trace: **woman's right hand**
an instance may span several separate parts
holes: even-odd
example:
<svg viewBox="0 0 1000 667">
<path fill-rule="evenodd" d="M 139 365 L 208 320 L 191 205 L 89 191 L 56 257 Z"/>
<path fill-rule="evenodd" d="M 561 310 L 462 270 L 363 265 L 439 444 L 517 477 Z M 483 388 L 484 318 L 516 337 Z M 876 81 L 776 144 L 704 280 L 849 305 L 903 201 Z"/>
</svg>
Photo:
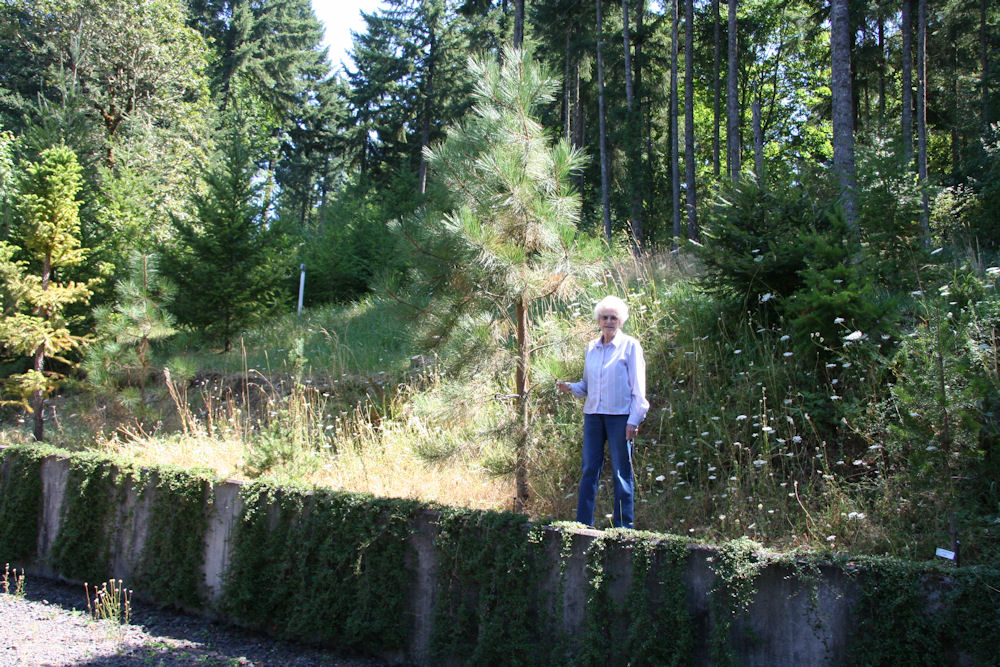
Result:
<svg viewBox="0 0 1000 667">
<path fill-rule="evenodd" d="M 571 389 L 569 383 L 562 381 L 556 381 L 556 385 L 559 390 L 563 392 L 571 392 Z"/>
</svg>

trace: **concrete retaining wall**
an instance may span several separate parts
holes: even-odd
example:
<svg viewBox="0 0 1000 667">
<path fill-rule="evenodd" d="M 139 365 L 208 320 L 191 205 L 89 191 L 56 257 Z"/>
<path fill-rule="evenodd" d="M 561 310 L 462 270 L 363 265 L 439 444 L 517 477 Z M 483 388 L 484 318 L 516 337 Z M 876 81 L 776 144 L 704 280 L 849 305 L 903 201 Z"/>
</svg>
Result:
<svg viewBox="0 0 1000 667">
<path fill-rule="evenodd" d="M 822 566 L 804 582 L 790 564 L 767 564 L 760 570 L 749 611 L 734 620 L 729 644 L 741 664 L 774 666 L 844 664 L 849 640 L 852 609 L 858 598 L 857 584 L 839 568 Z M 410 625 L 406 653 L 370 647 L 373 654 L 387 659 L 431 665 L 430 646 L 439 576 L 436 541 L 440 513 L 430 508 L 414 515 L 409 540 L 412 578 L 409 616 L 399 621 Z M 600 531 L 549 526 L 544 530 L 572 536 L 567 546 L 561 536 L 548 542 L 537 585 L 562 594 L 551 597 L 562 607 L 553 615 L 562 627 L 552 629 L 578 642 L 584 633 L 589 585 L 586 566 L 588 549 L 604 534 Z M 218 606 L 231 557 L 233 536 L 243 507 L 239 482 L 219 481 L 212 487 L 204 546 L 203 588 L 204 608 L 191 610 L 215 618 L 222 616 Z M 690 546 L 683 577 L 694 637 L 694 659 L 697 664 L 711 664 L 709 642 L 716 622 L 711 607 L 712 591 L 718 584 L 715 565 L 718 552 L 706 547 Z M 126 488 L 110 534 L 112 575 L 131 585 L 146 538 L 152 495 L 148 489 Z M 32 573 L 50 577 L 64 576 L 52 568 L 50 554 L 59 531 L 70 463 L 66 457 L 48 456 L 41 465 L 43 500 L 37 540 L 37 558 L 31 563 L 19 563 Z M 627 613 L 634 543 L 624 534 L 604 542 L 605 570 L 610 579 L 610 598 Z M 10 479 L 0 468 L 0 493 L 9 492 Z M 457 655 L 451 658 L 460 665 L 468 656 Z M 143 597 L 143 590 L 136 588 L 135 594 Z"/>
</svg>

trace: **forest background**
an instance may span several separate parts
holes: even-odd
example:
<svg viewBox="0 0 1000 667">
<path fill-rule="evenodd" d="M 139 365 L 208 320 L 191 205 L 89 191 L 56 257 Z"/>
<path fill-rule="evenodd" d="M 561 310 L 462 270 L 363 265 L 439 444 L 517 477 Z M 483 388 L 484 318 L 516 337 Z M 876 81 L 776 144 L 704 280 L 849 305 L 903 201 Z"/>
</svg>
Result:
<svg viewBox="0 0 1000 667">
<path fill-rule="evenodd" d="M 221 475 L 267 476 L 478 507 L 516 508 L 538 516 L 571 517 L 579 462 L 579 405 L 555 395 L 554 380 L 579 376 L 596 298 L 619 293 L 633 308 L 628 328 L 647 349 L 652 409 L 636 445 L 637 525 L 712 540 L 747 535 L 772 547 L 847 550 L 925 558 L 960 541 L 963 562 L 995 562 L 1000 551 L 997 246 L 1000 241 L 999 9 L 984 0 L 816 3 L 782 0 L 636 2 L 387 0 L 366 18 L 344 75 L 333 74 L 308 0 L 7 0 L 0 9 L 0 371 L 4 379 L 3 444 L 46 438 L 65 448 L 109 450 L 138 459 L 212 468 Z M 295 314 L 301 265 L 308 268 L 303 311 Z"/>
</svg>

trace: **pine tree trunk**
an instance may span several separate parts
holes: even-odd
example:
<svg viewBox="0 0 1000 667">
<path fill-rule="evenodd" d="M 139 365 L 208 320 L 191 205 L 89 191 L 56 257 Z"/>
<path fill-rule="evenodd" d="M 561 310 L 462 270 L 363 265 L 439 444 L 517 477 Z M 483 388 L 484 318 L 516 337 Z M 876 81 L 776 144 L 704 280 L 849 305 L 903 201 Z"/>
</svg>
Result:
<svg viewBox="0 0 1000 667">
<path fill-rule="evenodd" d="M 567 141 L 572 141 L 571 102 L 572 97 L 571 60 L 571 39 L 573 23 L 571 20 L 567 25 L 566 31 L 564 57 L 565 64 L 564 69 L 564 102 L 563 106 L 564 126 L 564 136 Z"/>
<path fill-rule="evenodd" d="M 841 190 L 841 198 L 848 227 L 853 235 L 857 232 L 855 200 L 855 178 L 853 124 L 853 114 L 850 65 L 851 37 L 848 12 L 848 0 L 831 0 L 831 69 L 832 79 L 831 86 L 832 98 L 834 169 L 839 179 Z"/>
<path fill-rule="evenodd" d="M 528 479 L 528 461 L 527 452 L 530 441 L 530 426 L 528 398 L 529 381 L 530 345 L 528 322 L 528 309 L 525 297 L 522 293 L 516 304 L 516 332 L 518 343 L 518 357 L 516 373 L 516 387 L 519 417 L 520 422 L 515 467 L 516 496 L 515 511 L 525 512 L 529 498 Z"/>
<path fill-rule="evenodd" d="M 726 134 L 727 148 L 727 173 L 731 179 L 738 182 L 741 169 L 740 113 L 738 93 L 738 34 L 737 11 L 738 0 L 728 0 L 728 61 L 727 84 L 727 130 Z"/>
<path fill-rule="evenodd" d="M 959 117 L 960 101 L 960 92 L 958 82 L 960 76 L 958 38 L 953 32 L 950 42 L 952 46 L 952 62 L 951 91 L 952 95 L 951 124 L 951 166 L 952 178 L 954 182 L 959 182 L 960 176 L 960 146 L 961 138 Z"/>
<path fill-rule="evenodd" d="M 927 143 L 926 110 L 927 91 L 926 78 L 926 55 L 927 17 L 926 0 L 918 0 L 917 59 L 917 123 L 918 145 L 918 176 L 922 185 L 926 186 L 928 178 L 927 167 Z M 921 218 L 921 226 L 925 239 L 928 244 L 930 239 L 929 224 L 929 204 L 928 195 L 925 189 L 922 195 Z"/>
<path fill-rule="evenodd" d="M 986 16 L 987 0 L 980 0 L 980 47 L 981 69 L 981 115 L 982 131 L 984 135 L 989 132 L 989 80 L 990 82 L 989 71 L 988 26 Z"/>
<path fill-rule="evenodd" d="M 913 159 L 912 137 L 913 139 L 912 112 L 913 107 L 912 94 L 912 0 L 902 0 L 902 66 L 901 70 L 902 88 L 902 116 L 901 121 L 903 162 L 908 168 Z"/>
<path fill-rule="evenodd" d="M 712 155 L 713 173 L 717 180 L 721 172 L 720 151 L 720 136 L 721 108 L 720 63 L 721 59 L 720 38 L 719 0 L 712 0 L 713 34 L 713 77 L 712 81 L 713 99 L 713 151 Z"/>
<path fill-rule="evenodd" d="M 672 204 L 673 236 L 676 244 L 681 237 L 680 193 L 678 118 L 678 86 L 677 82 L 678 68 L 678 43 L 679 0 L 672 0 L 671 62 L 670 69 L 670 104 L 669 111 L 670 133 Z"/>
<path fill-rule="evenodd" d="M 581 80 L 579 68 L 579 63 L 575 61 L 573 69 L 573 79 L 574 83 L 573 98 L 573 139 L 572 143 L 575 148 L 581 148 L 584 146 L 585 138 L 584 122 L 585 110 L 581 102 Z"/>
<path fill-rule="evenodd" d="M 878 107 L 879 123 L 884 125 L 886 118 L 886 67 L 884 18 L 880 15 L 878 19 L 877 35 L 879 55 L 879 71 L 878 90 L 879 98 Z"/>
<path fill-rule="evenodd" d="M 514 47 L 518 49 L 521 49 L 523 43 L 524 29 L 524 22 L 525 0 L 515 0 L 515 15 L 513 39 Z"/>
<path fill-rule="evenodd" d="M 585 144 L 585 110 L 584 106 L 581 102 L 581 82 L 579 62 L 574 62 L 573 73 L 574 88 L 573 93 L 573 133 L 572 144 L 574 148 L 582 148 Z M 584 174 L 581 170 L 576 173 L 574 177 L 574 182 L 578 191 L 582 191 L 585 184 Z"/>
<path fill-rule="evenodd" d="M 421 145 L 418 175 L 418 194 L 423 195 L 426 191 L 427 161 L 423 151 L 430 145 L 431 116 L 432 112 L 437 52 L 436 43 L 436 36 L 432 25 L 429 40 L 429 51 L 427 61 L 427 72 L 425 80 L 423 110 L 421 124 Z"/>
<path fill-rule="evenodd" d="M 627 107 L 630 113 L 633 108 L 634 97 L 631 56 L 630 47 L 630 36 L 629 13 L 628 0 L 622 0 L 623 51 L 624 56 L 625 76 L 625 87 Z"/>
<path fill-rule="evenodd" d="M 633 81 L 633 63 L 630 50 L 630 34 L 628 0 L 622 0 L 624 60 L 626 97 L 628 117 L 628 136 L 629 172 L 628 177 L 631 200 L 630 213 L 630 224 L 634 252 L 638 253 L 643 245 L 643 230 L 641 184 L 640 135 Z"/>
<path fill-rule="evenodd" d="M 764 178 L 763 147 L 763 134 L 761 124 L 761 104 L 759 96 L 756 96 L 752 104 L 752 119 L 754 142 L 755 172 L 756 177 L 759 182 L 763 182 Z"/>
<path fill-rule="evenodd" d="M 697 218 L 696 201 L 695 162 L 694 91 L 694 7 L 693 0 L 686 0 L 685 9 L 685 157 L 686 183 L 687 233 L 687 239 L 696 240 L 699 234 Z"/>
<path fill-rule="evenodd" d="M 44 395 L 40 389 L 33 392 L 31 401 L 33 414 L 33 435 L 36 441 L 44 441 Z M 33 368 L 37 373 L 44 373 L 44 344 L 38 347 L 34 355 L 33 364 Z"/>
<path fill-rule="evenodd" d="M 610 178 L 609 159 L 607 147 L 606 124 L 606 114 L 604 78 L 604 66 L 601 34 L 603 25 L 602 8 L 602 0 L 596 0 L 597 14 L 597 39 L 596 43 L 598 75 L 599 112 L 599 133 L 602 205 L 605 236 L 608 242 L 611 242 L 612 230 L 610 208 Z"/>
<path fill-rule="evenodd" d="M 33 437 L 38 441 L 44 441 L 44 395 L 42 390 L 38 389 L 32 393 L 31 402 L 33 415 Z M 51 251 L 45 255 L 42 262 L 41 273 L 41 288 L 43 292 L 47 291 L 50 281 L 52 269 Z M 44 373 L 45 347 L 44 341 L 37 348 L 33 357 L 33 370 L 38 373 Z M 40 306 L 35 310 L 34 315 L 47 319 L 50 314 Z"/>
<path fill-rule="evenodd" d="M 650 199 L 651 183 L 651 171 L 647 166 L 649 158 L 652 153 L 651 147 L 650 112 L 649 105 L 644 94 L 643 79 L 643 74 L 646 64 L 642 47 L 645 37 L 644 22 L 646 14 L 646 0 L 639 0 L 636 21 L 637 33 L 643 38 L 634 44 L 634 88 L 636 99 L 636 141 L 640 164 L 639 177 L 640 206 Z M 645 217 L 645 210 L 644 205 L 641 212 Z M 643 235 L 646 231 L 644 226 Z"/>
</svg>

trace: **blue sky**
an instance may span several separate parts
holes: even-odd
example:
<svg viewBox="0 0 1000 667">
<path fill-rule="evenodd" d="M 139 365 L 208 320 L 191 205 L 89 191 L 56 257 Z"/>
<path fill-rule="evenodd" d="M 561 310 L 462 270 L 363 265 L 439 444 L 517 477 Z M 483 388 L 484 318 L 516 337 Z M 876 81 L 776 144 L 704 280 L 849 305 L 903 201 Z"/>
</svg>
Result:
<svg viewBox="0 0 1000 667">
<path fill-rule="evenodd" d="M 381 0 L 312 0 L 313 9 L 318 19 L 324 24 L 326 37 L 324 44 L 329 47 L 329 57 L 335 69 L 340 69 L 340 64 L 349 60 L 347 51 L 351 46 L 351 31 L 361 31 L 364 27 L 364 23 L 361 17 L 362 10 L 371 14 L 380 4 Z"/>
</svg>

